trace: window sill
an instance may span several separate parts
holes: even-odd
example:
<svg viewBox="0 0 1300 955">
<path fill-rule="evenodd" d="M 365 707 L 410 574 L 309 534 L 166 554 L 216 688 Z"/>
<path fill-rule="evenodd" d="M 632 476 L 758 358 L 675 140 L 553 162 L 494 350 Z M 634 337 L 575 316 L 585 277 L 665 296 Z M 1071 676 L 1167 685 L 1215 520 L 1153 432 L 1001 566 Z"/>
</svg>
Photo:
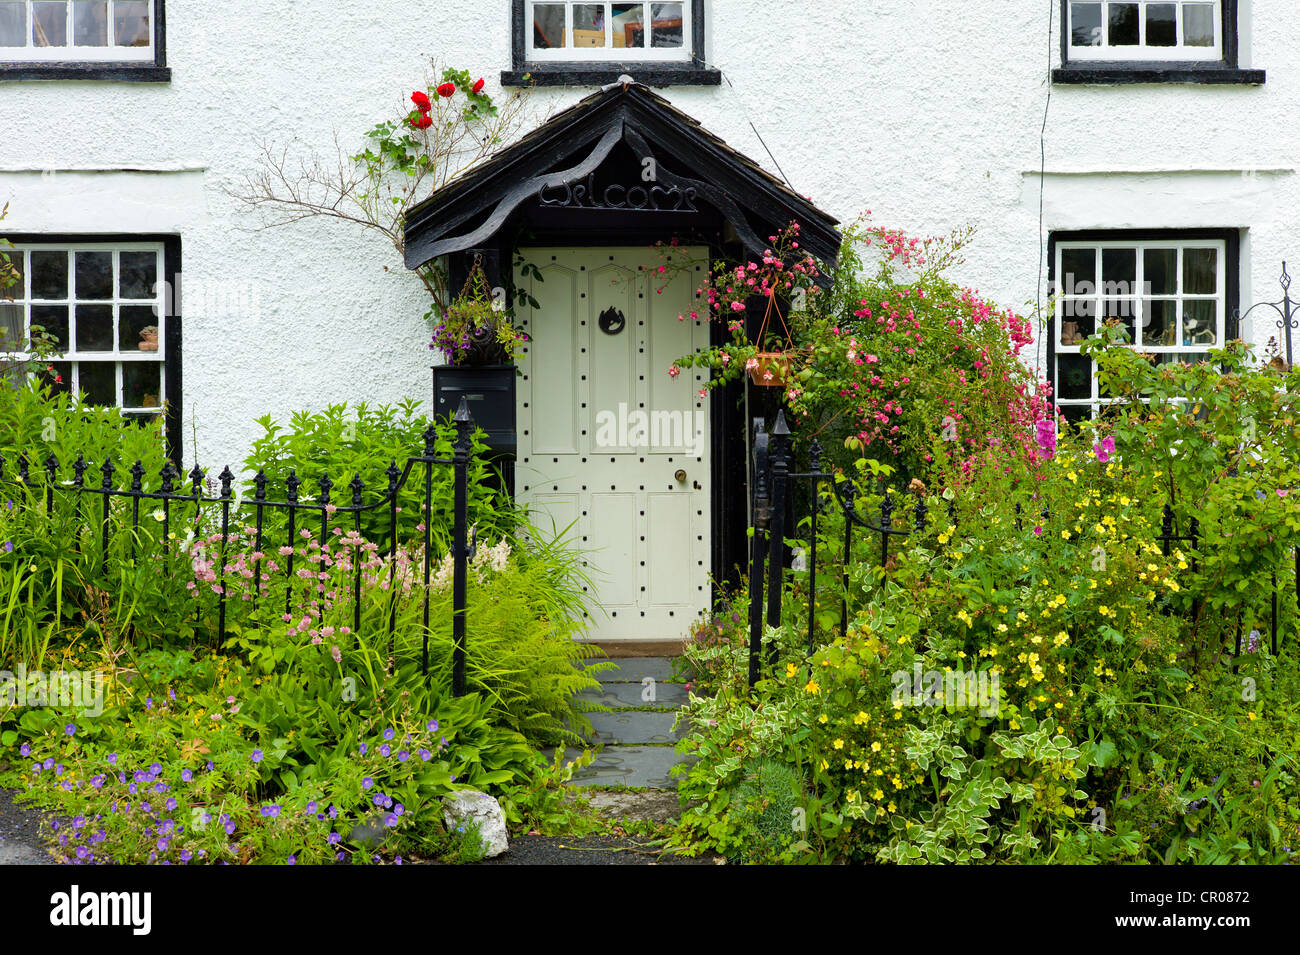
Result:
<svg viewBox="0 0 1300 955">
<path fill-rule="evenodd" d="M 629 75 L 639 83 L 654 87 L 678 85 L 718 86 L 721 82 L 721 73 L 718 69 L 700 67 L 688 64 L 632 63 L 553 62 L 533 65 L 523 69 L 503 71 L 501 75 L 502 86 L 602 86 L 615 82 L 623 75 Z"/>
<path fill-rule="evenodd" d="M 1052 70 L 1053 84 L 1108 85 L 1180 83 L 1188 84 L 1261 85 L 1265 83 L 1265 71 L 1226 66 L 1223 62 L 1195 63 L 1171 62 L 1120 62 L 1116 63 L 1076 62 Z"/>
<path fill-rule="evenodd" d="M 83 63 L 56 62 L 52 63 L 0 63 L 0 82 L 34 80 L 77 80 L 123 82 L 166 83 L 171 81 L 171 71 L 169 67 L 146 63 L 125 62 Z"/>
</svg>

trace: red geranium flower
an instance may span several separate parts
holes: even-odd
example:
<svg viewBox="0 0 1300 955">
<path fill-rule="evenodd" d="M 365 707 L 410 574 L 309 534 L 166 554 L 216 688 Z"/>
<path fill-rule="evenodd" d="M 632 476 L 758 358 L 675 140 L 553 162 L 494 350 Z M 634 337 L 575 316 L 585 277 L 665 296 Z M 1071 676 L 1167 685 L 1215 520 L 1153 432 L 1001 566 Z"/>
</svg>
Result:
<svg viewBox="0 0 1300 955">
<path fill-rule="evenodd" d="M 475 95 L 481 93 L 485 85 L 485 80 L 482 77 L 473 84 L 472 91 Z"/>
<path fill-rule="evenodd" d="M 448 98 L 455 94 L 456 88 L 455 84 L 451 82 L 447 82 L 437 86 L 437 93 L 444 98 Z"/>
<path fill-rule="evenodd" d="M 419 110 L 423 112 L 428 112 L 431 108 L 431 101 L 426 93 L 420 91 L 416 91 L 411 94 L 411 99 Z"/>
</svg>

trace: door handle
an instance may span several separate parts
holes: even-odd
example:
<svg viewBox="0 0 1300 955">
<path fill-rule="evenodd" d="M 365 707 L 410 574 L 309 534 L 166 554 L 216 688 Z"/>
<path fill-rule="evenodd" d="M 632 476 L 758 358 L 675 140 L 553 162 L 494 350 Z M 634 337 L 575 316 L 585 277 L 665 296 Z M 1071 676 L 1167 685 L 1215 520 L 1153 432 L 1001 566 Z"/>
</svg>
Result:
<svg viewBox="0 0 1300 955">
<path fill-rule="evenodd" d="M 678 483 L 684 484 L 687 479 L 687 472 L 683 469 L 678 469 L 675 473 L 674 477 Z"/>
</svg>

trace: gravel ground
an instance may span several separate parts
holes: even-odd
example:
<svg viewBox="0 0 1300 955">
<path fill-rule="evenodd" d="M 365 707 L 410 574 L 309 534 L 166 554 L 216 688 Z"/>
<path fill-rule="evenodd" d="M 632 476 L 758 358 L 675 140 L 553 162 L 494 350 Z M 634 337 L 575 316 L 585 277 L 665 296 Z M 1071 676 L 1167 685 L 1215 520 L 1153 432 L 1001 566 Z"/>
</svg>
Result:
<svg viewBox="0 0 1300 955">
<path fill-rule="evenodd" d="M 13 791 L 0 788 L 0 865 L 54 864 L 43 848 L 39 832 L 41 819 L 40 813 L 14 803 Z"/>
<path fill-rule="evenodd" d="M 709 865 L 722 863 L 720 857 L 706 856 L 691 858 L 662 854 L 649 841 L 623 837 L 596 836 L 583 838 L 531 836 L 527 835 L 510 839 L 510 849 L 503 855 L 479 864 L 484 865 Z"/>
</svg>

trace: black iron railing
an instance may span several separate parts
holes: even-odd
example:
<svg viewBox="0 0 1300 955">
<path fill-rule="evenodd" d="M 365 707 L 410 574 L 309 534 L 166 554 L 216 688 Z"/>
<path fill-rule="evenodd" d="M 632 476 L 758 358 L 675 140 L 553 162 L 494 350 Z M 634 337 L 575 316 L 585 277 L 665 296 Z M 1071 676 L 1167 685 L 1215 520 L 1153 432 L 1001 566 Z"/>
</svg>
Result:
<svg viewBox="0 0 1300 955">
<path fill-rule="evenodd" d="M 64 466 L 53 454 L 35 466 L 23 454 L 16 457 L 12 476 L 0 454 L 0 484 L 24 489 L 18 501 L 54 514 L 56 494 L 72 494 L 77 543 L 82 539 L 81 526 L 97 523 L 101 568 L 108 557 L 115 499 L 129 501 L 131 537 L 129 561 L 137 562 L 142 501 L 161 510 L 161 546 L 164 559 L 172 554 L 172 527 L 188 520 L 196 534 L 203 525 L 205 509 L 215 511 L 220 543 L 216 555 L 217 632 L 224 643 L 227 636 L 227 577 L 233 518 L 251 509 L 252 519 L 254 601 L 262 598 L 268 516 L 284 513 L 286 581 L 294 580 L 297 536 L 302 522 L 318 520 L 322 543 L 328 541 L 332 522 L 350 523 L 358 539 L 362 533 L 362 515 L 388 510 L 387 545 L 390 605 L 387 626 L 390 641 L 396 629 L 396 597 L 399 538 L 399 496 L 418 467 L 423 470 L 423 589 L 421 670 L 429 673 L 430 589 L 434 553 L 433 524 L 433 469 L 450 466 L 453 476 L 451 553 L 453 560 L 452 594 L 453 692 L 457 697 L 466 693 L 466 576 L 476 543 L 468 528 L 468 483 L 474 423 L 463 397 L 453 420 L 455 434 L 450 458 L 436 456 L 437 430 L 432 424 L 423 434 L 423 452 L 410 456 L 400 470 L 394 460 L 386 470 L 386 488 L 377 499 L 365 502 L 368 486 L 358 474 L 348 485 L 350 503 L 334 504 L 335 485 L 326 472 L 316 483 L 319 492 L 313 502 L 300 498 L 304 483 L 292 469 L 284 483 L 284 499 L 268 497 L 269 480 L 262 469 L 251 479 L 252 498 L 243 501 L 234 488 L 235 474 L 226 466 L 217 477 L 218 486 L 205 493 L 206 473 L 197 465 L 184 476 L 169 462 L 161 469 L 159 490 L 144 489 L 145 468 L 138 459 L 128 470 L 130 484 L 118 487 L 118 466 L 106 459 L 97 467 L 101 477 L 98 487 L 86 482 L 86 473 L 95 467 L 81 455 L 71 464 L 72 480 L 63 482 Z M 359 552 L 352 561 L 353 640 L 361 639 L 363 572 Z M 289 613 L 293 584 L 286 587 L 285 614 Z M 101 499 L 97 508 L 82 506 L 86 497 Z"/>
<path fill-rule="evenodd" d="M 753 419 L 753 479 L 751 487 L 752 536 L 749 583 L 749 680 L 751 686 L 761 678 L 764 626 L 778 628 L 782 625 L 783 584 L 786 578 L 786 535 L 790 520 L 791 481 L 808 481 L 810 486 L 809 537 L 803 545 L 808 576 L 807 655 L 811 656 L 817 644 L 817 614 L 820 519 L 824 501 L 832 501 L 845 522 L 839 592 L 841 634 L 848 632 L 850 568 L 858 533 L 865 532 L 879 537 L 879 564 L 882 574 L 889 575 L 891 541 L 925 534 L 932 528 L 930 508 L 924 491 L 912 494 L 881 486 L 877 491 L 881 498 L 876 513 L 869 516 L 857 508 L 863 493 L 852 480 L 821 470 L 822 449 L 815 440 L 810 444 L 808 472 L 792 472 L 792 435 L 780 411 L 769 434 L 762 419 Z M 1197 574 L 1205 538 L 1197 518 L 1188 519 L 1185 533 L 1176 532 L 1177 517 L 1172 503 L 1166 501 L 1161 508 L 1161 532 L 1145 540 L 1160 547 L 1167 558 L 1175 545 L 1186 545 L 1190 571 Z M 1276 656 L 1279 645 L 1279 580 L 1275 571 L 1269 584 L 1271 652 Z M 1243 647 L 1243 625 L 1239 615 L 1232 653 L 1234 672 Z M 1297 613 L 1300 613 L 1300 547 L 1293 547 Z M 945 501 L 947 522 L 955 528 L 961 527 L 954 500 Z M 899 524 L 894 517 L 909 495 L 915 499 L 908 509 L 911 520 Z M 1015 529 L 1024 531 L 1023 503 L 1015 503 Z M 1045 524 L 1051 520 L 1051 509 L 1032 506 Z M 768 648 L 769 667 L 775 663 L 778 649 L 774 641 Z M 1196 617 L 1200 598 L 1193 598 L 1192 617 Z M 822 494 L 823 483 L 830 485 L 831 494 Z M 1121 542 L 1142 543 L 1126 536 Z M 1173 612 L 1166 603 L 1161 612 Z"/>
</svg>

